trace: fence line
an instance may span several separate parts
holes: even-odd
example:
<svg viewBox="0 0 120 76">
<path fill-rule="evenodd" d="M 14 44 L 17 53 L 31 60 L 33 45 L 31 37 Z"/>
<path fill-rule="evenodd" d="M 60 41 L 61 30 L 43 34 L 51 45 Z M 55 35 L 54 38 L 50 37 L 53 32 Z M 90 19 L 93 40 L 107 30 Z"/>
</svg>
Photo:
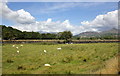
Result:
<svg viewBox="0 0 120 76">
<path fill-rule="evenodd" d="M 64 40 L 2 40 L 2 43 L 30 43 L 43 42 L 51 42 L 60 43 L 64 43 Z M 119 43 L 120 41 L 120 40 L 73 40 L 69 43 L 73 42 L 71 43 L 111 43 L 115 42 Z"/>
</svg>

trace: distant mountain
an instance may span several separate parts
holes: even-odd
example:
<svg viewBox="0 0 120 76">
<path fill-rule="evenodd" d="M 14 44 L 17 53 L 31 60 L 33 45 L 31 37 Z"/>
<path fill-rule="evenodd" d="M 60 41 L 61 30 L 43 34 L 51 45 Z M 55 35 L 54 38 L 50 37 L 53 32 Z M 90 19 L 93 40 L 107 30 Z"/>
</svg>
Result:
<svg viewBox="0 0 120 76">
<path fill-rule="evenodd" d="M 111 29 L 106 31 L 99 32 L 95 32 L 91 31 L 83 32 L 77 35 L 74 36 L 76 37 L 99 37 L 103 36 L 114 35 L 112 36 L 117 35 L 118 35 L 118 29 L 114 28 Z"/>
<path fill-rule="evenodd" d="M 100 34 L 98 32 L 88 31 L 87 32 L 83 32 L 75 36 L 79 37 L 80 36 L 85 37 L 98 36 Z"/>
<path fill-rule="evenodd" d="M 118 29 L 114 28 L 106 31 L 102 31 L 101 34 L 118 34 Z"/>
</svg>

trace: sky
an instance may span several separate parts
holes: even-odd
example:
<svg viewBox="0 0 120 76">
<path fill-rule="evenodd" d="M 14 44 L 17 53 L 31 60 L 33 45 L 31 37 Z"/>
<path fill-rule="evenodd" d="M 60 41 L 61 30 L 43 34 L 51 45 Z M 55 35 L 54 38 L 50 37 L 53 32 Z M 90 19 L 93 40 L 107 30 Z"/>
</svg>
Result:
<svg viewBox="0 0 120 76">
<path fill-rule="evenodd" d="M 67 30 L 67 31 L 71 31 L 74 35 L 78 34 L 82 32 L 89 31 L 96 31 L 98 32 L 118 27 L 117 15 L 118 9 L 118 3 L 116 2 L 8 2 L 6 3 L 2 3 L 2 7 L 0 7 L 0 8 L 2 11 L 0 13 L 2 16 L 2 23 L 0 24 L 3 24 L 7 26 L 12 26 L 10 27 L 16 28 L 23 31 L 30 31 L 51 32 L 61 32 Z"/>
</svg>

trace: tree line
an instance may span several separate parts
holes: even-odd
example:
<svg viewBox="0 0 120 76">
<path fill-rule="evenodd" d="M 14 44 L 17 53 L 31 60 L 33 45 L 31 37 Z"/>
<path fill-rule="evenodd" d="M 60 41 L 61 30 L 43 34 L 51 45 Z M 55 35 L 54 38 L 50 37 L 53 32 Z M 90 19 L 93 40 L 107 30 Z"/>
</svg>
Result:
<svg viewBox="0 0 120 76">
<path fill-rule="evenodd" d="M 26 39 L 62 39 L 67 40 L 71 39 L 73 35 L 72 34 L 70 31 L 65 31 L 57 33 L 43 33 L 35 32 L 31 31 L 33 32 L 21 31 L 20 30 L 10 27 L 9 25 L 8 27 L 4 25 L 0 25 L 1 28 L 2 26 L 2 39 L 5 40 L 13 40 Z"/>
<path fill-rule="evenodd" d="M 0 25 L 1 29 L 0 27 L 1 30 L 2 28 L 2 31 L 0 30 L 0 35 L 1 33 L 0 38 L 2 38 L 4 40 L 19 40 L 24 39 L 22 40 L 31 39 L 39 39 L 46 40 L 44 39 L 49 40 L 56 39 L 69 41 L 73 39 L 76 40 L 98 40 L 98 39 L 103 40 L 106 39 L 104 40 L 113 39 L 118 39 L 118 37 L 113 35 L 107 35 L 99 37 L 84 37 L 86 38 L 82 37 L 84 38 L 73 36 L 72 33 L 70 31 L 66 31 L 55 33 L 43 33 L 35 32 L 31 31 L 33 32 L 21 31 L 20 30 L 10 27 L 9 25 L 8 27 L 4 25 Z"/>
</svg>

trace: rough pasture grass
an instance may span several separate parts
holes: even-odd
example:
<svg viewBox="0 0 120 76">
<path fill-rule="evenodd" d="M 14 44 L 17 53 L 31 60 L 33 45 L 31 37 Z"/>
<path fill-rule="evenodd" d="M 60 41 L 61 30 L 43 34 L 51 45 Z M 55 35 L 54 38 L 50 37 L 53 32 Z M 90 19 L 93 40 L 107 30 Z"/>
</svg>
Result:
<svg viewBox="0 0 120 76">
<path fill-rule="evenodd" d="M 118 43 L 100 43 L 82 44 L 62 44 L 46 45 L 42 45 L 38 43 L 35 43 L 31 44 L 23 44 L 23 47 L 20 47 L 20 44 L 16 44 L 14 45 L 20 48 L 18 49 L 20 52 L 18 55 L 17 50 L 17 49 L 12 47 L 13 44 L 7 44 L 3 45 L 2 51 L 3 53 L 3 74 L 82 74 L 95 72 L 105 67 L 106 66 L 105 62 L 110 59 L 114 57 L 118 52 Z M 52 66 L 50 67 L 45 67 L 44 64 L 49 64 Z M 59 51 L 58 52 L 57 48 L 60 47 L 63 49 Z M 43 49 L 47 51 L 47 53 L 44 53 Z"/>
</svg>

